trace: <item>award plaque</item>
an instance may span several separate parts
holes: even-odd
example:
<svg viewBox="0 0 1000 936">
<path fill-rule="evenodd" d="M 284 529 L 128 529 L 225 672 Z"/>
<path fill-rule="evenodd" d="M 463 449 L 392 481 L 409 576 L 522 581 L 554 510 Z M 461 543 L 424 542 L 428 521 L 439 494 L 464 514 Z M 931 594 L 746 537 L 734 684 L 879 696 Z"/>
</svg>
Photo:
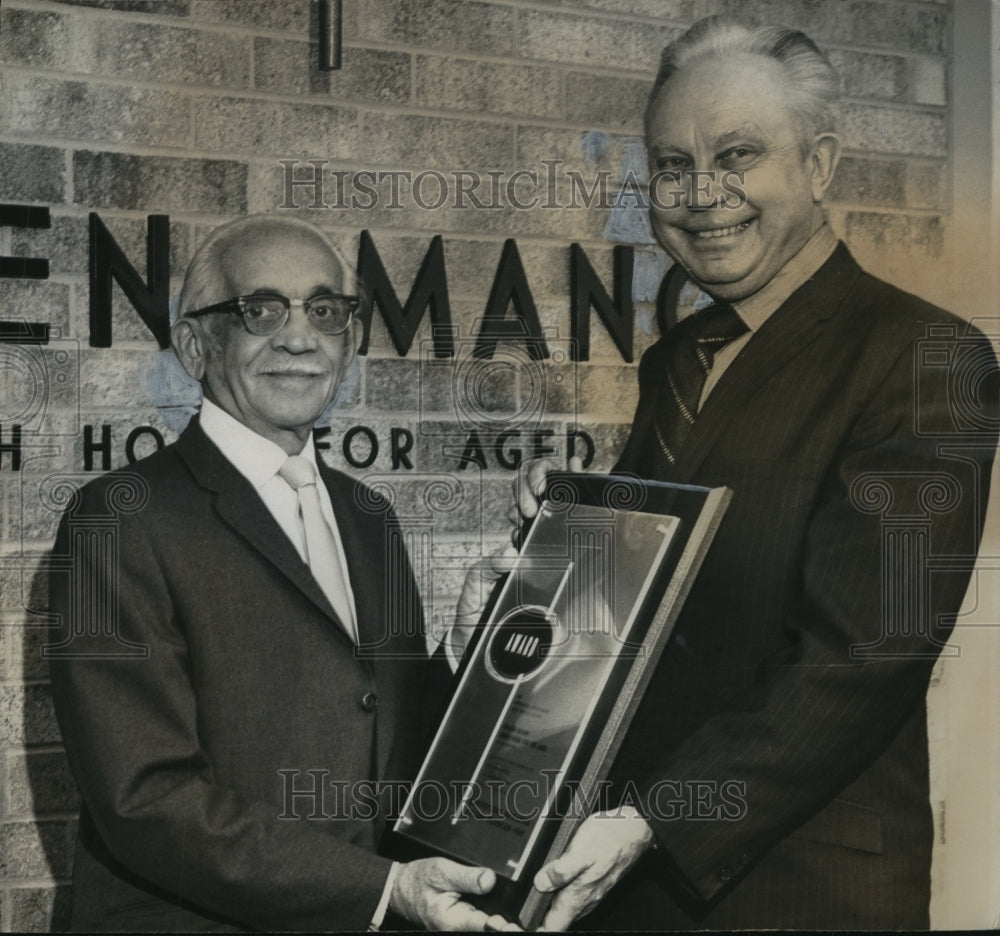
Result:
<svg viewBox="0 0 1000 936">
<path fill-rule="evenodd" d="M 540 924 L 549 898 L 532 888 L 533 876 L 545 862 L 561 854 L 587 811 L 573 808 L 573 803 L 589 803 L 605 778 L 728 502 L 730 491 L 642 481 L 627 477 L 561 473 L 550 475 L 544 500 L 474 645 L 467 651 L 459 684 L 394 829 L 432 852 L 493 869 L 499 877 L 494 892 L 476 903 L 532 930 Z"/>
</svg>

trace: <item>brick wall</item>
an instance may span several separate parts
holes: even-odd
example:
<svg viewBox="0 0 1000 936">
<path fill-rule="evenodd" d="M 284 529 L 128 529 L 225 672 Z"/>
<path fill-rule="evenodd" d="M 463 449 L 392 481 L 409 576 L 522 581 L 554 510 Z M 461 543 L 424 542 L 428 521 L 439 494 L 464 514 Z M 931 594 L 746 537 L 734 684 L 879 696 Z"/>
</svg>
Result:
<svg viewBox="0 0 1000 936">
<path fill-rule="evenodd" d="M 48 281 L 0 281 L 0 318 L 50 322 L 62 336 L 28 366 L 3 345 L 2 442 L 39 392 L 49 396 L 23 440 L 20 471 L 13 471 L 9 453 L 0 462 L 2 536 L 0 632 L 0 925 L 5 930 L 43 930 L 65 926 L 77 797 L 61 751 L 40 650 L 46 636 L 44 560 L 58 518 L 47 485 L 54 473 L 82 474 L 86 455 L 84 427 L 111 426 L 111 464 L 123 465 L 129 430 L 151 425 L 169 442 L 179 424 L 168 364 L 129 304 L 117 296 L 111 349 L 88 347 L 87 213 L 96 209 L 139 272 L 144 273 L 146 214 L 167 213 L 171 220 L 171 271 L 179 278 L 194 248 L 216 223 L 249 211 L 274 211 L 288 201 L 281 160 L 323 160 L 325 200 L 332 200 L 339 170 L 439 170 L 545 171 L 543 160 L 558 160 L 561 185 L 572 168 L 589 180 L 602 168 L 617 180 L 636 159 L 645 93 L 663 44 L 701 15 L 722 10 L 803 28 L 828 49 L 844 76 L 843 134 L 847 152 L 831 197 L 831 220 L 872 271 L 934 296 L 951 226 L 948 80 L 949 2 L 796 0 L 591 0 L 587 2 L 407 0 L 345 0 L 343 71 L 317 72 L 315 11 L 307 0 L 82 0 L 78 3 L 4 0 L 0 16 L 0 201 L 50 207 L 50 230 L 0 229 L 0 254 L 49 257 Z M 603 208 L 532 208 L 420 207 L 405 186 L 395 209 L 384 184 L 373 210 L 308 209 L 314 191 L 294 188 L 295 213 L 317 222 L 351 255 L 362 229 L 369 229 L 400 297 L 405 299 L 433 234 L 443 234 L 453 318 L 465 339 L 476 333 L 505 238 L 515 237 L 543 326 L 551 330 L 554 359 L 544 366 L 496 371 L 483 382 L 479 418 L 562 432 L 580 425 L 596 442 L 595 468 L 607 468 L 620 448 L 635 401 L 635 377 L 595 317 L 590 362 L 575 369 L 555 356 L 569 332 L 569 243 L 579 241 L 610 291 L 612 245 L 636 240 L 636 359 L 655 337 L 651 301 L 664 261 L 641 222 Z M 443 474 L 454 478 L 462 501 L 441 502 L 424 584 L 431 619 L 448 615 L 465 561 L 505 538 L 510 475 L 488 450 L 488 468 L 459 470 L 463 413 L 455 411 L 451 390 L 458 364 L 436 365 L 419 354 L 431 333 L 425 320 L 409 356 L 400 360 L 378 315 L 370 343 L 331 422 L 330 463 L 343 468 L 342 433 L 360 423 L 374 430 L 381 452 L 365 474 L 397 487 L 403 509 L 419 512 L 428 484 Z M 413 472 L 392 471 L 388 444 L 393 426 L 414 433 Z M 435 199 L 432 179 L 422 199 Z"/>
</svg>

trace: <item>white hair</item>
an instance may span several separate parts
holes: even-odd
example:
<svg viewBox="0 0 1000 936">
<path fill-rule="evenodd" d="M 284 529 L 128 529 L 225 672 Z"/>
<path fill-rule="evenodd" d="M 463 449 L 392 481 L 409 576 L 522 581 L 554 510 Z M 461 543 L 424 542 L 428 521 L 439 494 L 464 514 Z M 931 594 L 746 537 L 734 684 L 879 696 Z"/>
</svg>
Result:
<svg viewBox="0 0 1000 936">
<path fill-rule="evenodd" d="M 277 231 L 304 232 L 319 240 L 336 259 L 345 277 L 344 291 L 364 294 L 364 289 L 355 272 L 338 249 L 321 230 L 310 223 L 293 216 L 272 214 L 256 214 L 244 216 L 215 228 L 195 253 L 187 269 L 178 305 L 178 315 L 182 317 L 195 310 L 231 297 L 218 295 L 221 284 L 220 266 L 224 252 L 238 238 L 257 231 L 272 233 Z"/>
<path fill-rule="evenodd" d="M 700 20 L 663 50 L 660 67 L 647 106 L 647 115 L 662 88 L 674 73 L 692 62 L 714 55 L 754 54 L 777 60 L 784 68 L 792 101 L 792 108 L 801 123 L 804 135 L 812 136 L 836 130 L 836 104 L 840 95 L 839 77 L 826 55 L 802 32 L 779 26 L 765 27 L 750 27 L 726 16 L 716 15 Z"/>
</svg>

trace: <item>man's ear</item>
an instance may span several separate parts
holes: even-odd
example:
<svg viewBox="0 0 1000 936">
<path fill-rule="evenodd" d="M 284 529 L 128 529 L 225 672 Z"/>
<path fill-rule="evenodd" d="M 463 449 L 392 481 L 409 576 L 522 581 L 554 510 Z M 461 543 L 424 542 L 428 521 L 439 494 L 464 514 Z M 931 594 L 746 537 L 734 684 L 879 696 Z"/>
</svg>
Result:
<svg viewBox="0 0 1000 936">
<path fill-rule="evenodd" d="M 181 317 L 173 325 L 171 329 L 171 345 L 174 352 L 188 374 L 197 381 L 201 381 L 205 373 L 207 362 L 207 337 L 200 325 L 193 320 Z"/>
<path fill-rule="evenodd" d="M 835 133 L 824 133 L 817 136 L 814 142 L 810 157 L 811 167 L 812 194 L 814 202 L 820 203 L 832 181 L 840 158 L 841 146 L 840 138 Z"/>
<path fill-rule="evenodd" d="M 364 331 L 364 323 L 355 315 L 351 322 L 346 336 L 347 342 L 345 365 L 350 367 L 363 339 Z"/>
</svg>

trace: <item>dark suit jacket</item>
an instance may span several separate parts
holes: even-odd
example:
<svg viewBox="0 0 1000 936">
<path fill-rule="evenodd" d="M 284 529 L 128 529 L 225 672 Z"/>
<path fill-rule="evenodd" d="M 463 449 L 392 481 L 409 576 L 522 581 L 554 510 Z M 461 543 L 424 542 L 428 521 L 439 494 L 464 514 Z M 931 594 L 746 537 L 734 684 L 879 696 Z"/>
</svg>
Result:
<svg viewBox="0 0 1000 936">
<path fill-rule="evenodd" d="M 374 853 L 385 819 L 373 789 L 357 788 L 358 781 L 411 779 L 424 748 L 423 700 L 449 680 L 446 664 L 426 659 L 419 599 L 394 518 L 385 499 L 321 465 L 346 548 L 363 652 L 357 654 L 311 574 L 252 487 L 208 439 L 195 421 L 177 443 L 129 468 L 100 478 L 85 487 L 63 518 L 54 555 L 69 558 L 69 569 L 53 576 L 53 608 L 62 618 L 64 646 L 51 648 L 53 692 L 66 750 L 84 802 L 74 875 L 74 929 L 200 930 L 234 927 L 313 930 L 366 928 L 381 893 L 390 862 Z"/>
<path fill-rule="evenodd" d="M 661 929 L 696 927 L 863 928 L 927 927 L 932 838 L 924 699 L 931 670 L 962 599 L 979 543 L 996 440 L 998 384 L 995 357 L 982 335 L 953 316 L 864 273 L 841 244 L 826 264 L 773 314 L 719 379 L 670 472 L 661 468 L 650 420 L 663 372 L 663 338 L 640 363 L 640 403 L 619 469 L 662 480 L 733 488 L 734 498 L 617 760 L 614 775 L 644 798 L 659 844 L 585 925 Z M 648 809 L 654 792 L 659 818 Z"/>
</svg>

